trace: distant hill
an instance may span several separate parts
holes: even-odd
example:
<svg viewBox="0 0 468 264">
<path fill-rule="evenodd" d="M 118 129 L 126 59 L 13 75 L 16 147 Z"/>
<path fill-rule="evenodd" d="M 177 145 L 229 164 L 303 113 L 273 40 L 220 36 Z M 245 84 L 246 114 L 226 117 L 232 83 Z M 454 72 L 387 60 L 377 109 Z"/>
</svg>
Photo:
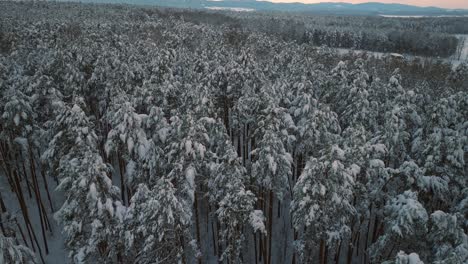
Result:
<svg viewBox="0 0 468 264">
<path fill-rule="evenodd" d="M 401 4 L 389 4 L 376 2 L 372 2 L 359 4 L 328 2 L 314 4 L 292 3 L 274 3 L 266 1 L 246 0 L 81 0 L 81 2 L 108 3 L 123 3 L 143 5 L 155 5 L 171 7 L 200 8 L 198 9 L 210 8 L 240 10 L 273 11 L 287 11 L 308 13 L 323 14 L 352 15 L 383 15 L 406 16 L 468 16 L 468 10 L 464 9 L 447 9 L 435 7 L 423 7 Z"/>
</svg>

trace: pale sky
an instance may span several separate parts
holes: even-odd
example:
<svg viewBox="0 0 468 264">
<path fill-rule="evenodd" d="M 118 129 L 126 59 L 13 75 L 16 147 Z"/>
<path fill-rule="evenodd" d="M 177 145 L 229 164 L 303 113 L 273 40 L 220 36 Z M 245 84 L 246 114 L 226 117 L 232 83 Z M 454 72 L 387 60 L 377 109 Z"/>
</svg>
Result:
<svg viewBox="0 0 468 264">
<path fill-rule="evenodd" d="M 395 3 L 422 6 L 434 6 L 448 8 L 463 8 L 468 9 L 468 0 L 267 0 L 273 2 L 300 2 L 307 3 L 330 2 L 342 2 L 355 3 L 372 2 Z"/>
</svg>

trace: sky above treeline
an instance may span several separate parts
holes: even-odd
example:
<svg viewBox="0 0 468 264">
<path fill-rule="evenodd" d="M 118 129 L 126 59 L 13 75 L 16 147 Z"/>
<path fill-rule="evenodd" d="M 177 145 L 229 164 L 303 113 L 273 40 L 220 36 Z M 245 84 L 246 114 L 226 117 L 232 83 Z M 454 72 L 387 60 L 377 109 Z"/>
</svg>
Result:
<svg viewBox="0 0 468 264">
<path fill-rule="evenodd" d="M 373 2 L 392 3 L 396 3 L 412 5 L 423 6 L 433 6 L 447 8 L 463 8 L 468 9 L 468 0 L 399 0 L 401 1 L 395 0 L 266 0 L 272 2 L 299 2 L 308 3 L 331 2 L 343 2 L 352 3 L 357 4 L 355 3 Z"/>
</svg>

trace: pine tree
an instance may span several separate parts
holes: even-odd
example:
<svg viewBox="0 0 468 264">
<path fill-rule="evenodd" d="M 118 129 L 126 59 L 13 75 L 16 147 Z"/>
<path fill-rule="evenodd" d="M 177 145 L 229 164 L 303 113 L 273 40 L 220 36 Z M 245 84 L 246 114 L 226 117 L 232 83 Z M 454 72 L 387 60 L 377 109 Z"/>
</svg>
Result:
<svg viewBox="0 0 468 264">
<path fill-rule="evenodd" d="M 179 192 L 173 183 L 175 179 L 168 177 L 161 177 L 151 191 L 146 185 L 141 184 L 132 198 L 130 207 L 127 216 L 132 233 L 126 235 L 127 240 L 126 242 L 127 250 L 133 246 L 136 248 L 135 259 L 138 263 L 180 263 L 185 262 L 186 257 L 187 247 L 192 241 L 190 231 L 192 212 L 192 205 L 188 202 L 180 198 Z"/>
<path fill-rule="evenodd" d="M 15 239 L 11 237 L 7 237 L 0 231 L 0 263 L 23 264 L 29 264 L 36 263 L 34 253 L 28 248 L 22 245 L 18 245 L 15 241 Z"/>
<path fill-rule="evenodd" d="M 64 232 L 66 236 L 66 244 L 70 251 L 70 258 L 76 263 L 85 263 L 91 260 L 99 260 L 105 263 L 111 263 L 116 260 L 119 248 L 118 232 L 115 228 L 123 219 L 125 209 L 118 199 L 119 189 L 113 185 L 109 175 L 109 168 L 98 154 L 93 149 L 85 148 L 72 151 L 61 159 L 59 168 L 61 181 L 57 188 L 67 194 L 65 202 L 55 215 L 56 220 L 64 226 Z"/>
<path fill-rule="evenodd" d="M 65 202 L 55 215 L 56 220 L 63 225 L 66 238 L 66 245 L 70 250 L 70 257 L 74 263 L 82 263 L 94 259 L 99 259 L 104 262 L 110 262 L 116 259 L 119 249 L 117 237 L 118 231 L 113 229 L 123 218 L 124 209 L 118 199 L 118 188 L 112 185 L 112 181 L 109 177 L 109 167 L 103 161 L 96 149 L 97 137 L 88 118 L 77 104 L 72 107 L 65 106 L 58 114 L 53 129 L 56 133 L 49 145 L 48 150 L 44 153 L 43 158 L 49 161 L 51 171 L 59 178 L 60 183 L 57 188 L 66 194 Z"/>
<path fill-rule="evenodd" d="M 411 191 L 405 191 L 404 193 L 398 195 L 387 203 L 385 207 L 385 220 L 384 218 L 385 228 L 384 233 L 370 249 L 372 261 L 381 261 L 389 258 L 395 249 L 403 247 L 409 247 L 420 239 L 425 236 L 429 219 L 427 211 L 419 201 L 416 193 Z M 391 251 L 387 251 L 389 247 Z"/>
<path fill-rule="evenodd" d="M 210 165 L 210 177 L 208 183 L 209 195 L 209 200 L 217 207 L 216 214 L 223 228 L 221 232 L 220 236 L 225 242 L 226 246 L 220 261 L 228 261 L 231 263 L 242 263 L 240 256 L 242 251 L 242 247 L 245 237 L 243 230 L 248 230 L 249 219 L 258 217 L 259 213 L 254 211 L 254 207 L 256 199 L 253 193 L 245 188 L 248 181 L 246 169 L 241 165 L 241 161 L 230 142 L 224 127 L 218 122 L 212 130 L 211 135 L 212 144 L 211 148 L 216 157 Z M 261 227 L 263 221 L 259 222 L 255 222 L 256 225 L 251 227 L 255 231 L 259 229 L 264 232 L 265 226 Z"/>
<path fill-rule="evenodd" d="M 324 154 L 320 159 L 312 157 L 308 162 L 304 170 L 294 188 L 293 200 L 291 204 L 291 212 L 293 216 L 292 220 L 294 227 L 297 231 L 304 229 L 302 240 L 305 245 L 302 254 L 306 253 L 305 261 L 309 261 L 314 257 L 310 254 L 313 246 L 318 244 L 320 239 L 324 239 L 328 245 L 333 245 L 334 242 L 344 239 L 350 234 L 350 220 L 355 212 L 352 202 L 354 180 L 353 176 L 343 163 L 345 162 L 344 151 L 334 144 Z M 323 256 L 321 255 L 321 259 L 323 262 Z"/>
<path fill-rule="evenodd" d="M 144 128 L 144 120 L 147 116 L 137 114 L 129 102 L 117 103 L 117 100 L 114 105 L 114 111 L 109 111 L 107 119 L 112 128 L 107 135 L 107 140 L 105 144 L 105 151 L 108 156 L 112 153 L 116 153 L 120 176 L 121 199 L 125 202 L 127 196 L 127 202 L 130 198 L 131 194 L 131 189 L 127 191 L 127 183 L 131 186 L 137 186 L 138 182 L 132 182 L 134 170 L 126 170 L 126 167 L 130 167 L 135 166 L 135 162 L 141 157 L 145 157 L 148 150 L 149 144 Z"/>
<path fill-rule="evenodd" d="M 457 215 L 448 214 L 441 211 L 436 211 L 430 215 L 429 239 L 432 253 L 431 259 L 437 264 L 450 263 L 466 263 L 468 260 L 468 238 L 466 232 L 461 227 L 462 223 L 460 223 L 464 216 L 459 214 Z"/>
</svg>

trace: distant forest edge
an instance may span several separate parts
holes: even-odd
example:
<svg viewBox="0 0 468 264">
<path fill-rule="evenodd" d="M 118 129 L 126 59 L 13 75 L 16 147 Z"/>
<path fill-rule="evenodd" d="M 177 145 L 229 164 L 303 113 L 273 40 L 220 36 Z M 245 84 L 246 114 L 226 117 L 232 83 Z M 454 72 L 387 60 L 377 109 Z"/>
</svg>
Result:
<svg viewBox="0 0 468 264">
<path fill-rule="evenodd" d="M 368 16 L 321 16 L 293 13 L 276 13 L 273 17 L 269 13 L 257 12 L 234 12 L 180 9 L 169 8 L 171 15 L 196 24 L 204 24 L 221 25 L 243 31 L 253 31 L 277 36 L 286 41 L 295 41 L 299 44 L 311 44 L 315 46 L 326 46 L 334 48 L 354 49 L 381 52 L 394 52 L 419 56 L 448 58 L 456 53 L 459 42 L 455 34 L 468 34 L 468 17 L 449 17 L 399 18 Z M 156 15 L 164 17 L 168 15 L 163 9 L 147 8 L 142 8 L 135 12 L 135 16 L 140 19 L 150 16 Z M 0 41 L 6 42 L 5 38 L 0 36 Z M 148 2 L 162 3 L 162 1 L 145 1 Z M 102 1 L 88 1 L 81 2 L 104 2 Z M 105 1 L 109 2 L 121 2 L 119 1 Z"/>
<path fill-rule="evenodd" d="M 194 8 L 198 8 L 202 9 L 211 7 L 234 8 L 238 8 L 262 11 L 297 12 L 319 14 L 348 15 L 410 15 L 429 16 L 468 16 L 468 10 L 464 9 L 447 9 L 435 7 L 422 7 L 403 4 L 388 4 L 369 1 L 368 3 L 355 4 L 343 3 L 330 3 L 325 0 L 321 3 L 310 4 L 298 3 L 274 3 L 267 1 L 245 0 L 227 0 L 223 1 L 201 0 L 137 0 L 133 1 L 127 0 L 84 0 L 80 1 L 72 1 L 70 2 L 104 3 L 128 3 L 140 5 L 154 5 L 171 7 Z"/>
</svg>

